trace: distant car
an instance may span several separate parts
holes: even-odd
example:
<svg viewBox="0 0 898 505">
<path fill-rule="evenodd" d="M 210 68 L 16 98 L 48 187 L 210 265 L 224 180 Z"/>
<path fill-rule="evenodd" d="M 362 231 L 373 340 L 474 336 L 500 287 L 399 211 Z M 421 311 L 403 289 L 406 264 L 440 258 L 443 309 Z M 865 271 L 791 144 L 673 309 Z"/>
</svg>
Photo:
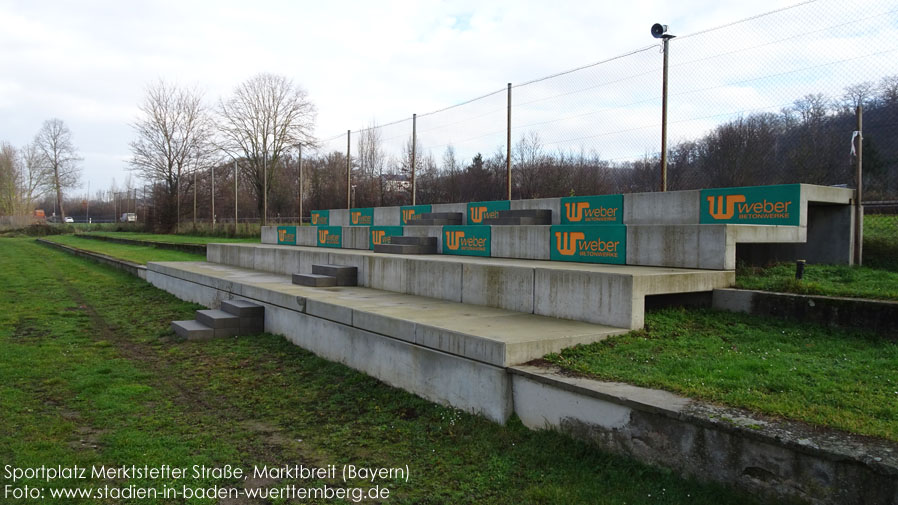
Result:
<svg viewBox="0 0 898 505">
<path fill-rule="evenodd" d="M 123 213 L 120 219 L 121 222 L 137 222 L 137 217 L 136 213 Z"/>
<path fill-rule="evenodd" d="M 69 216 L 67 216 L 64 218 L 64 222 L 67 223 L 73 223 L 75 222 L 73 217 Z"/>
</svg>

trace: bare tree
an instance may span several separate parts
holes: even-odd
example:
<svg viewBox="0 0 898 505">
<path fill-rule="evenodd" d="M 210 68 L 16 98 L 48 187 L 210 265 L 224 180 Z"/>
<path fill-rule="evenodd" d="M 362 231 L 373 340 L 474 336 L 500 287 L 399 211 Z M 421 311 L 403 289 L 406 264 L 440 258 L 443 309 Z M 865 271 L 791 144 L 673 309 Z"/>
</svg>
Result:
<svg viewBox="0 0 898 505">
<path fill-rule="evenodd" d="M 842 104 L 845 112 L 853 114 L 858 106 L 867 106 L 873 98 L 875 87 L 872 82 L 867 81 L 851 85 L 844 88 L 844 92 L 842 98 Z"/>
<path fill-rule="evenodd" d="M 54 118 L 45 121 L 36 136 L 34 142 L 42 157 L 42 164 L 48 173 L 48 183 L 52 191 L 56 193 L 57 206 L 61 220 L 65 218 L 65 212 L 63 206 L 63 190 L 77 185 L 80 178 L 80 168 L 78 164 L 81 160 L 72 141 L 72 133 L 61 119 Z"/>
<path fill-rule="evenodd" d="M 50 178 L 50 174 L 42 162 L 42 155 L 40 149 L 33 141 L 20 150 L 21 164 L 20 166 L 22 171 L 21 180 L 21 195 L 26 212 L 31 212 L 35 201 L 43 197 L 47 189 Z"/>
<path fill-rule="evenodd" d="M 20 176 L 21 172 L 19 155 L 15 147 L 5 141 L 0 144 L 0 215 L 15 215 L 19 213 L 20 193 Z"/>
<path fill-rule="evenodd" d="M 306 91 L 284 76 L 262 73 L 239 85 L 229 99 L 220 101 L 219 110 L 223 139 L 221 147 L 232 157 L 246 159 L 242 166 L 246 176 L 253 185 L 258 199 L 257 204 L 262 216 L 263 224 L 267 222 L 267 202 L 281 157 L 290 149 L 299 144 L 307 145 L 312 142 L 312 132 L 315 116 L 315 107 L 308 99 Z"/>
<path fill-rule="evenodd" d="M 895 75 L 883 77 L 880 82 L 878 89 L 881 99 L 885 104 L 890 105 L 898 103 L 898 74 Z"/>
<path fill-rule="evenodd" d="M 130 162 L 131 168 L 139 173 L 148 181 L 161 182 L 166 192 L 161 219 L 165 225 L 170 226 L 180 219 L 179 193 L 192 184 L 191 178 L 185 177 L 189 171 L 204 168 L 213 162 L 212 134 L 213 130 L 210 116 L 202 101 L 202 93 L 196 90 L 178 87 L 161 81 L 147 88 L 145 100 L 140 106 L 141 116 L 132 126 L 138 138 L 130 143 L 132 158 Z"/>
</svg>

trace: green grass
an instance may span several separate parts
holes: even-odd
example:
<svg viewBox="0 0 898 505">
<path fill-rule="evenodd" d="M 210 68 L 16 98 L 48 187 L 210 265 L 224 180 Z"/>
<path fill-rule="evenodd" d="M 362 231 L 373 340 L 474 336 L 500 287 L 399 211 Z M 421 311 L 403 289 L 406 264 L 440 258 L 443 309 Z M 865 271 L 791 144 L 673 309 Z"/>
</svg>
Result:
<svg viewBox="0 0 898 505">
<path fill-rule="evenodd" d="M 504 427 L 450 408 L 435 405 L 335 363 L 326 362 L 272 334 L 189 343 L 175 338 L 168 328 L 170 320 L 192 318 L 195 305 L 182 302 L 136 278 L 22 239 L 0 239 L 0 461 L 19 468 L 46 465 L 171 465 L 188 468 L 195 464 L 219 466 L 354 464 L 387 467 L 410 466 L 409 482 L 387 479 L 378 482 L 392 491 L 388 503 L 520 503 L 524 504 L 757 503 L 752 497 L 677 478 L 673 474 L 600 452 L 587 445 L 551 432 L 530 432 L 514 419 Z M 16 484 L 46 488 L 112 486 L 241 486 L 239 479 L 189 478 L 178 481 L 152 481 L 133 478 L 113 481 L 23 480 Z M 214 503 L 218 500 L 53 500 L 47 497 L 40 503 Z M 290 480 L 265 483 L 269 486 L 288 484 Z"/>
<path fill-rule="evenodd" d="M 567 369 L 598 378 L 669 390 L 683 395 L 790 419 L 898 441 L 898 343 L 884 340 L 872 334 L 762 317 L 695 309 L 667 309 L 646 314 L 646 329 L 585 346 L 578 346 L 546 358 Z"/>
<path fill-rule="evenodd" d="M 866 267 L 854 267 L 842 265 L 824 265 L 808 264 L 805 268 L 804 278 L 800 281 L 795 279 L 795 264 L 778 264 L 768 267 L 753 267 L 741 266 L 737 269 L 736 288 L 805 294 L 894 300 L 898 299 L 898 271 L 883 270 Z"/>
<path fill-rule="evenodd" d="M 136 232 L 90 232 L 89 235 L 94 235 L 112 237 L 134 240 L 180 244 L 230 243 L 234 242 L 245 243 L 260 243 L 260 236 L 236 238 L 234 237 L 223 237 L 188 235 L 164 234 L 156 234 Z"/>
<path fill-rule="evenodd" d="M 205 261 L 205 255 L 162 249 L 151 246 L 142 246 L 113 243 L 83 238 L 72 235 L 57 235 L 46 238 L 46 240 L 89 251 L 96 252 L 142 265 L 152 261 Z"/>
<path fill-rule="evenodd" d="M 863 264 L 869 267 L 888 270 L 898 273 L 898 215 L 885 215 L 869 214 L 864 216 L 864 239 Z"/>
<path fill-rule="evenodd" d="M 795 279 L 795 265 L 791 263 L 759 267 L 738 266 L 736 288 L 818 295 L 894 300 L 898 300 L 898 215 L 866 215 L 864 222 L 864 241 L 863 266 L 857 267 L 841 265 L 806 265 L 804 278 L 799 281 Z"/>
</svg>

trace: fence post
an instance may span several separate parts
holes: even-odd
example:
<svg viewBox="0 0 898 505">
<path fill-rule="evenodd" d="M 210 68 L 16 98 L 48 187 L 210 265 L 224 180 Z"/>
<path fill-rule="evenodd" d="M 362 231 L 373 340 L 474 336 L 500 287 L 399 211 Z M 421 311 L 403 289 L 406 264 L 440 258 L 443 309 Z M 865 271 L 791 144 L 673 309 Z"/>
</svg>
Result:
<svg viewBox="0 0 898 505">
<path fill-rule="evenodd" d="M 347 174 L 346 172 L 347 180 L 347 209 L 351 209 L 351 160 L 350 139 L 351 131 L 347 129 L 347 139 L 346 166 Z"/>
<path fill-rule="evenodd" d="M 863 240 L 863 232 L 864 214 L 862 202 L 863 194 L 863 177 L 862 162 L 863 154 L 862 147 L 863 137 L 862 133 L 863 125 L 863 106 L 859 105 L 856 109 L 857 120 L 856 153 L 856 171 L 855 175 L 856 181 L 855 216 L 855 234 L 854 263 L 862 266 Z"/>
<path fill-rule="evenodd" d="M 507 185 L 506 190 L 506 199 L 511 200 L 512 189 L 511 170 L 511 125 L 512 103 L 512 84 L 508 82 L 507 87 L 507 135 L 506 170 Z"/>
<path fill-rule="evenodd" d="M 299 226 L 302 226 L 303 218 L 303 170 L 302 147 L 302 143 L 298 144 L 299 178 Z"/>
<path fill-rule="evenodd" d="M 235 192 L 235 208 L 234 235 L 236 236 L 238 232 L 238 163 L 236 159 L 234 161 L 234 174 L 235 186 L 234 184 Z"/>
<path fill-rule="evenodd" d="M 411 154 L 411 205 L 416 205 L 416 113 L 413 113 L 413 124 Z"/>
</svg>

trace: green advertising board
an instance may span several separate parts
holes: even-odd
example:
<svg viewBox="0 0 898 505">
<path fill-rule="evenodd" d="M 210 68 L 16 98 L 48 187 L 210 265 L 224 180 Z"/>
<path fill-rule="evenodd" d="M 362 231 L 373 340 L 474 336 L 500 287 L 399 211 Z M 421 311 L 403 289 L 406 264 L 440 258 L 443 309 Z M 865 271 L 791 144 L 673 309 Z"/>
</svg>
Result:
<svg viewBox="0 0 898 505">
<path fill-rule="evenodd" d="M 310 222 L 314 226 L 329 226 L 329 210 L 315 210 L 311 212 Z"/>
<path fill-rule="evenodd" d="M 484 219 L 496 218 L 500 217 L 497 212 L 510 209 L 510 201 L 505 200 L 501 201 L 473 202 L 467 204 L 467 225 L 480 225 Z"/>
<path fill-rule="evenodd" d="M 474 226 L 443 226 L 442 230 L 443 234 L 443 243 L 442 254 L 476 256 L 491 256 L 491 226 Z"/>
<path fill-rule="evenodd" d="M 419 219 L 421 214 L 432 212 L 432 205 L 417 205 L 411 206 L 402 206 L 400 212 L 400 221 L 401 225 L 413 224 L 415 220 Z"/>
<path fill-rule="evenodd" d="M 391 236 L 403 236 L 403 226 L 371 226 L 369 233 L 369 247 L 372 251 L 375 245 L 380 244 L 391 244 L 390 240 Z"/>
<path fill-rule="evenodd" d="M 317 242 L 317 246 L 322 247 L 342 248 L 342 227 L 338 226 L 318 226 L 317 233 L 318 233 Z"/>
<path fill-rule="evenodd" d="M 278 237 L 277 241 L 278 245 L 296 245 L 296 226 L 279 226 L 277 229 Z"/>
<path fill-rule="evenodd" d="M 627 227 L 623 225 L 608 225 L 604 226 L 584 225 L 555 225 L 550 228 L 551 236 L 550 260 L 561 261 L 618 264 L 626 264 L 626 249 Z"/>
<path fill-rule="evenodd" d="M 791 225 L 796 226 L 800 224 L 801 196 L 800 184 L 710 189 L 701 190 L 700 203 L 700 224 L 744 224 L 767 225 Z"/>
<path fill-rule="evenodd" d="M 355 209 L 350 209 L 350 226 L 373 226 L 374 222 L 374 208 L 357 208 Z"/>
<path fill-rule="evenodd" d="M 595 225 L 616 224 L 623 224 L 623 210 L 624 206 L 623 195 L 617 193 L 616 195 L 584 196 L 565 197 L 561 198 L 560 219 L 561 224 Z"/>
</svg>

